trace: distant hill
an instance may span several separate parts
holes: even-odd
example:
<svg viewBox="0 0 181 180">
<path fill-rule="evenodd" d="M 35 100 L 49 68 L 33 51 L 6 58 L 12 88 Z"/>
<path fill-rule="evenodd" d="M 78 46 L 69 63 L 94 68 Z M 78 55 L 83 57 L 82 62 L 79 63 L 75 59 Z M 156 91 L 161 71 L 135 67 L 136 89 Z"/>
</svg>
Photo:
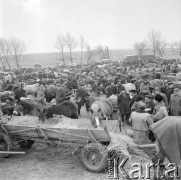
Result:
<svg viewBox="0 0 181 180">
<path fill-rule="evenodd" d="M 33 67 L 35 63 L 36 64 L 40 64 L 45 67 L 49 67 L 54 66 L 61 61 L 61 57 L 60 54 L 56 53 L 37 53 L 35 54 L 27 54 L 23 55 L 22 59 L 20 62 L 21 67 Z M 135 55 L 135 53 L 136 53 L 134 49 L 110 49 L 109 52 L 110 59 L 115 60 L 115 59 L 120 60 L 121 60 L 127 56 L 128 55 Z M 73 62 L 79 64 L 80 62 L 80 52 L 73 52 Z M 16 67 L 15 60 L 11 57 L 9 60 L 10 64 L 12 67 Z M 66 52 L 65 54 L 66 64 L 70 64 L 69 53 Z M 87 63 L 86 52 L 84 52 L 83 55 L 83 63 Z M 97 55 L 92 58 L 93 61 L 100 59 L 98 55 Z"/>
</svg>

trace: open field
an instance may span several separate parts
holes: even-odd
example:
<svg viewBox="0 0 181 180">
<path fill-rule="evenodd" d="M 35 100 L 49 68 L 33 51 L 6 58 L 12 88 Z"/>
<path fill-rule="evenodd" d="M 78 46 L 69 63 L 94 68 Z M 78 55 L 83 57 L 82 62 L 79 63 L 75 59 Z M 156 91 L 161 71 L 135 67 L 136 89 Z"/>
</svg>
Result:
<svg viewBox="0 0 181 180">
<path fill-rule="evenodd" d="M 56 64 L 60 62 L 61 56 L 60 58 L 60 54 L 53 52 L 55 53 L 45 53 L 29 54 L 25 54 L 20 62 L 21 67 L 33 67 L 34 64 L 42 64 L 40 65 L 45 66 L 49 67 L 52 66 L 56 66 Z M 135 50 L 133 49 L 111 49 L 113 50 L 109 50 L 110 59 L 115 60 L 121 60 L 127 56 L 128 55 L 135 55 Z M 73 52 L 73 59 L 74 63 L 80 63 L 80 52 Z M 11 66 L 16 67 L 15 60 L 11 57 L 9 60 Z M 70 64 L 69 55 L 70 54 L 66 52 L 65 55 L 66 60 L 66 64 Z M 83 55 L 83 63 L 87 63 L 86 56 L 86 52 L 84 52 Z M 97 55 L 92 58 L 92 61 L 98 60 L 100 59 L 98 55 Z"/>
</svg>

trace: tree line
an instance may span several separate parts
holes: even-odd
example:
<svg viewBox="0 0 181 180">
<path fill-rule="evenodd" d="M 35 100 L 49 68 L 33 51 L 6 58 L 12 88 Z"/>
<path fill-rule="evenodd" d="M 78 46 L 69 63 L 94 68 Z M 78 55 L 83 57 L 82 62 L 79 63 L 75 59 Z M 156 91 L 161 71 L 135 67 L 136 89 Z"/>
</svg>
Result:
<svg viewBox="0 0 181 180">
<path fill-rule="evenodd" d="M 181 40 L 176 41 L 171 43 L 167 42 L 160 31 L 152 29 L 147 35 L 147 36 L 146 40 L 142 41 L 136 42 L 133 46 L 137 52 L 137 54 L 140 58 L 140 56 L 145 55 L 146 52 L 151 50 L 153 55 L 155 56 L 162 57 L 166 54 L 174 55 L 178 55 L 181 56 Z"/>
<path fill-rule="evenodd" d="M 57 35 L 56 41 L 54 46 L 59 52 L 61 56 L 61 60 L 65 66 L 66 63 L 65 63 L 67 59 L 65 57 L 65 51 L 69 50 L 69 58 L 72 65 L 73 63 L 73 57 L 72 53 L 74 49 L 80 47 L 80 64 L 82 64 L 83 60 L 83 54 L 84 52 L 87 63 L 90 63 L 94 56 L 98 56 L 101 59 L 105 59 L 109 58 L 108 47 L 106 46 L 98 45 L 94 48 L 91 47 L 87 42 L 83 36 L 81 35 L 79 39 L 77 39 L 72 35 L 69 33 L 68 33 L 64 35 L 63 34 Z"/>
<path fill-rule="evenodd" d="M 21 40 L 16 37 L 11 37 L 9 38 L 0 38 L 0 60 L 3 70 L 8 69 L 6 68 L 11 69 L 11 67 L 9 61 L 11 55 L 15 61 L 18 70 L 20 67 L 20 63 L 19 63 L 25 50 L 25 45 L 24 41 Z"/>
<path fill-rule="evenodd" d="M 109 53 L 108 46 L 104 46 L 100 44 L 95 47 L 91 47 L 82 35 L 77 39 L 76 39 L 72 34 L 69 33 L 65 34 L 61 34 L 57 35 L 54 47 L 58 52 L 60 55 L 60 62 L 61 60 L 65 66 L 67 59 L 67 57 L 65 57 L 65 52 L 69 51 L 69 55 L 68 59 L 69 59 L 71 64 L 73 64 L 74 57 L 72 52 L 76 49 L 80 49 L 80 64 L 84 63 L 83 62 L 83 58 L 84 60 L 85 58 L 87 63 L 90 63 L 95 57 L 101 59 L 109 59 Z M 152 53 L 156 58 L 156 56 L 163 57 L 169 50 L 169 54 L 176 55 L 180 55 L 181 57 L 181 41 L 177 41 L 169 43 L 166 41 L 161 32 L 153 29 L 147 35 L 147 36 L 146 40 L 142 41 L 136 42 L 133 46 L 137 52 L 137 55 L 140 56 L 145 55 L 147 51 L 152 51 Z M 18 70 L 20 67 L 20 61 L 22 58 L 22 56 L 25 51 L 25 45 L 24 41 L 16 37 L 11 37 L 7 38 L 0 38 L 0 62 L 4 71 L 6 68 L 11 69 L 10 63 L 9 62 L 11 56 L 14 60 Z"/>
</svg>

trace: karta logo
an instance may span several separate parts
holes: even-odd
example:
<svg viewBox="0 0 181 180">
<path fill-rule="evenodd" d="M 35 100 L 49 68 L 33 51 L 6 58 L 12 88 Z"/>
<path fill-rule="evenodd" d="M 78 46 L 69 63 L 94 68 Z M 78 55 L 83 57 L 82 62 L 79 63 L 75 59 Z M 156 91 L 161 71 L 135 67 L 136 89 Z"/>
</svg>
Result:
<svg viewBox="0 0 181 180">
<path fill-rule="evenodd" d="M 157 164 L 149 163 L 143 165 L 139 163 L 133 163 L 132 166 L 131 170 L 127 171 L 124 168 L 129 159 L 129 158 L 125 156 L 121 153 L 116 153 L 116 151 L 114 150 L 108 153 L 108 178 L 111 179 L 119 179 L 120 174 L 124 179 L 151 179 L 151 169 L 153 172 L 152 177 L 153 175 L 155 179 L 178 179 L 181 177 L 177 175 L 179 171 L 178 167 L 174 163 L 170 163 L 165 165 L 161 167 L 160 163 L 160 159 Z"/>
</svg>

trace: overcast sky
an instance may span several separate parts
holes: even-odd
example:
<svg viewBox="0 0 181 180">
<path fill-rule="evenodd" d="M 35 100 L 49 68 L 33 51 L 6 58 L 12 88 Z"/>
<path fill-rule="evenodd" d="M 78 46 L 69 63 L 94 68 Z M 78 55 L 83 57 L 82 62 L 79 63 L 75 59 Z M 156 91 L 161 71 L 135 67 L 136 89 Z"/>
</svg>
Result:
<svg viewBox="0 0 181 180">
<path fill-rule="evenodd" d="M 55 51 L 54 46 L 57 34 L 65 34 L 69 32 L 77 38 L 82 34 L 86 40 L 91 46 L 95 46 L 98 44 L 107 45 L 111 48 L 117 49 L 122 48 L 132 48 L 133 44 L 138 41 L 141 41 L 147 37 L 147 33 L 152 29 L 160 30 L 167 41 L 176 41 L 181 39 L 181 0 L 0 0 L 0 37 L 16 36 L 26 42 L 26 53 L 41 52 L 51 52 Z"/>
</svg>

